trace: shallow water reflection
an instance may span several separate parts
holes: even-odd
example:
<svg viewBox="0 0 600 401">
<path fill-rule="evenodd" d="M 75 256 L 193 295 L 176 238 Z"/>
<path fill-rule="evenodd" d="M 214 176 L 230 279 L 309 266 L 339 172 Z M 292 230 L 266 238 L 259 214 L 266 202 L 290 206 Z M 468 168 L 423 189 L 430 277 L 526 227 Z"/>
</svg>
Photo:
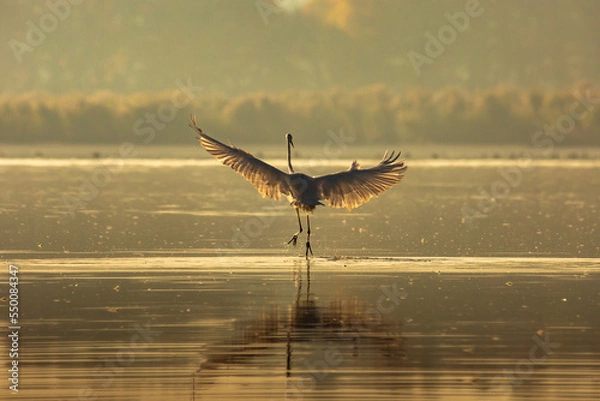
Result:
<svg viewBox="0 0 600 401">
<path fill-rule="evenodd" d="M 21 259 L 12 262 L 20 267 L 22 302 L 22 342 L 20 399 L 200 400 L 239 399 L 268 400 L 458 399 L 463 400 L 497 399 L 594 400 L 600 395 L 600 344 L 598 338 L 600 259 L 453 258 L 314 258 L 309 268 L 301 258 L 238 255 L 223 257 Z M 2 343 L 1 354 L 6 354 L 6 343 Z"/>
</svg>

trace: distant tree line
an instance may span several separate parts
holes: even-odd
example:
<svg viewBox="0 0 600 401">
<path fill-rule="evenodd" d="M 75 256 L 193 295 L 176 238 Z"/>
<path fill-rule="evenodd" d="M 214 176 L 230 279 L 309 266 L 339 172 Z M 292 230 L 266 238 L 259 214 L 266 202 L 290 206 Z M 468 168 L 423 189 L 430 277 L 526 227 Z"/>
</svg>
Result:
<svg viewBox="0 0 600 401">
<path fill-rule="evenodd" d="M 0 143 L 56 142 L 61 143 L 109 143 L 132 142 L 160 144 L 188 143 L 191 132 L 187 126 L 190 114 L 195 114 L 201 127 L 210 134 L 239 143 L 257 142 L 271 143 L 288 131 L 301 136 L 304 143 L 320 143 L 327 132 L 343 130 L 355 138 L 355 143 L 383 143 L 522 144 L 528 145 L 540 140 L 552 140 L 557 145 L 600 145 L 600 93 L 584 82 L 563 90 L 540 90 L 499 87 L 475 93 L 449 88 L 437 90 L 415 90 L 405 93 L 395 93 L 383 86 L 372 86 L 359 89 L 273 93 L 255 93 L 231 98 L 216 94 L 200 93 L 186 103 L 171 93 L 144 93 L 125 95 L 103 92 L 90 95 L 74 94 L 55 97 L 38 93 L 0 95 Z"/>
</svg>

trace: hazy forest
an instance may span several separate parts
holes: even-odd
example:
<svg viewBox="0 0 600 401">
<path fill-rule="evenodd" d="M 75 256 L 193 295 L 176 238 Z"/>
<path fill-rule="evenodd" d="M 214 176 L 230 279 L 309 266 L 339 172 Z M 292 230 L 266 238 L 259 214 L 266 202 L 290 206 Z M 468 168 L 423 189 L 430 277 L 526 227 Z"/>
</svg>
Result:
<svg viewBox="0 0 600 401">
<path fill-rule="evenodd" d="M 180 109 L 172 105 L 179 102 L 173 93 L 124 95 L 106 92 L 87 95 L 78 94 L 51 96 L 32 93 L 0 97 L 0 130 L 5 140 L 16 143 L 25 142 L 112 143 L 126 141 L 137 141 L 147 143 L 189 143 L 190 132 L 186 125 L 193 112 L 205 131 L 233 141 L 269 143 L 289 131 L 300 134 L 304 143 L 318 143 L 329 130 L 337 131 L 342 128 L 360 143 L 394 142 L 407 143 L 441 142 L 459 144 L 512 144 L 535 145 L 536 133 L 541 131 L 558 145 L 600 145 L 600 109 L 593 103 L 600 95 L 585 84 L 565 90 L 541 91 L 499 87 L 471 94 L 459 89 L 413 90 L 402 94 L 391 91 L 380 85 L 351 90 L 334 89 L 322 91 L 288 92 L 279 94 L 255 93 L 230 97 L 200 94 Z M 571 116 L 572 110 L 583 117 L 579 120 Z M 544 126 L 553 127 L 545 131 Z"/>
<path fill-rule="evenodd" d="M 236 141 L 271 142 L 287 131 L 301 135 L 306 143 L 318 141 L 328 130 L 346 129 L 361 143 L 396 141 L 420 143 L 532 144 L 538 131 L 558 145 L 600 145 L 600 118 L 597 83 L 600 78 L 600 1 L 548 0 L 542 8 L 539 1 L 413 0 L 269 0 L 173 1 L 166 7 L 162 1 L 24 1 L 1 0 L 0 35 L 4 44 L 0 53 L 0 143 L 58 142 L 63 143 L 112 143 L 137 139 L 146 143 L 180 143 L 190 140 L 186 122 L 193 112 L 203 128 L 217 136 Z"/>
</svg>

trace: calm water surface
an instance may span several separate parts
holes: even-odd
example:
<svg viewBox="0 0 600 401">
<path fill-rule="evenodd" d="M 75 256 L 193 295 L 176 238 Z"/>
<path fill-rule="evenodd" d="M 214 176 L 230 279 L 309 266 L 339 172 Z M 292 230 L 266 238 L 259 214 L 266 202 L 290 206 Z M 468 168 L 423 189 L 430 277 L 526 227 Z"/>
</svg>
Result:
<svg viewBox="0 0 600 401">
<path fill-rule="evenodd" d="M 598 259 L 454 258 L 357 258 L 339 259 L 317 258 L 309 264 L 297 258 L 243 255 L 232 257 L 183 257 L 28 259 L 14 261 L 20 268 L 22 303 L 20 399 L 139 399 L 143 400 L 232 399 L 407 399 L 542 399 L 546 400 L 597 399 L 599 393 L 600 345 L 598 338 L 600 271 Z"/>
<path fill-rule="evenodd" d="M 354 212 L 322 208 L 312 217 L 314 260 L 305 262 L 302 249 L 284 246 L 296 229 L 295 215 L 288 205 L 261 199 L 252 187 L 226 168 L 199 160 L 152 160 L 118 161 L 71 159 L 2 159 L 0 163 L 0 212 L 5 279 L 9 263 L 19 266 L 20 316 L 20 399 L 195 400 L 243 399 L 264 400 L 485 400 L 596 400 L 600 395 L 600 272 L 598 220 L 600 178 L 598 161 L 543 160 L 525 170 L 512 160 L 412 160 L 404 183 Z M 299 161 L 297 169 L 317 173 L 346 167 L 335 160 L 325 165 Z M 7 305 L 7 286 L 2 285 L 1 303 Z M 0 343 L 1 355 L 8 355 L 8 340 Z M 502 179 L 509 184 L 500 194 Z M 7 380 L 2 399 L 9 395 Z"/>
</svg>

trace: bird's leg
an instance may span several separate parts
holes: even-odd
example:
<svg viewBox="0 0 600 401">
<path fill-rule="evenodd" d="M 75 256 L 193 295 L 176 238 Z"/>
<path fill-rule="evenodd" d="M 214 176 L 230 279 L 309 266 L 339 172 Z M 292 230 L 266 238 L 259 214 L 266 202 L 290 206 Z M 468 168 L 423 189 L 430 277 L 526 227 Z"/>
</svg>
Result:
<svg viewBox="0 0 600 401">
<path fill-rule="evenodd" d="M 308 260 L 308 256 L 309 250 L 312 257 L 313 253 L 310 242 L 310 237 L 311 233 L 310 224 L 309 215 L 307 212 L 306 216 L 307 220 L 307 236 L 306 249 L 306 253 L 305 255 Z"/>
<path fill-rule="evenodd" d="M 296 212 L 299 226 L 299 231 L 293 235 L 293 237 L 289 240 L 287 244 L 289 245 L 291 242 L 295 247 L 297 242 L 298 236 L 303 230 L 299 214 L 299 209 L 295 208 Z"/>
</svg>

